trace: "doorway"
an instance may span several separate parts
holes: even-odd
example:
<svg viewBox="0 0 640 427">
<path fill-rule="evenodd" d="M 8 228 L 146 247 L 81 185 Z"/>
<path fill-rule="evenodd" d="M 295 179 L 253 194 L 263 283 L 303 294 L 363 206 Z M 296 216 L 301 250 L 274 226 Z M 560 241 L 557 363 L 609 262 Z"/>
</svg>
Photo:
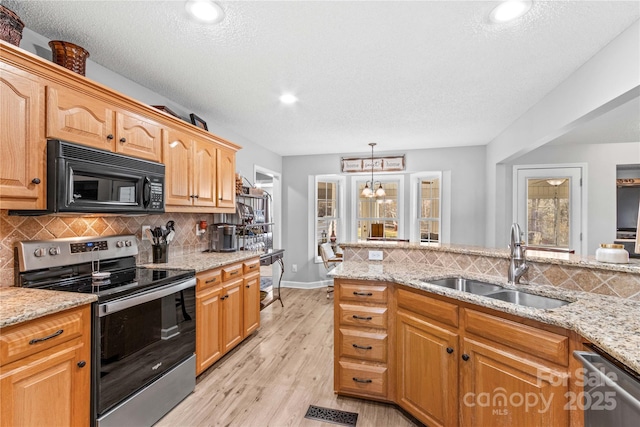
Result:
<svg viewBox="0 0 640 427">
<path fill-rule="evenodd" d="M 578 254 L 584 253 L 583 242 L 587 242 L 583 230 L 583 181 L 584 167 L 580 165 L 547 166 L 543 165 L 528 165 L 524 166 L 514 166 L 514 221 L 520 225 L 524 232 L 525 245 L 529 246 L 573 250 Z"/>
<path fill-rule="evenodd" d="M 257 188 L 261 188 L 269 195 L 270 201 L 268 210 L 265 214 L 265 222 L 274 224 L 273 229 L 273 249 L 282 249 L 282 237 L 281 226 L 282 222 L 281 195 L 281 177 L 280 173 L 276 172 L 254 164 L 254 184 Z M 279 282 L 279 279 L 282 273 L 280 263 L 276 263 L 260 267 L 261 278 L 271 278 L 270 282 L 274 284 Z"/>
</svg>

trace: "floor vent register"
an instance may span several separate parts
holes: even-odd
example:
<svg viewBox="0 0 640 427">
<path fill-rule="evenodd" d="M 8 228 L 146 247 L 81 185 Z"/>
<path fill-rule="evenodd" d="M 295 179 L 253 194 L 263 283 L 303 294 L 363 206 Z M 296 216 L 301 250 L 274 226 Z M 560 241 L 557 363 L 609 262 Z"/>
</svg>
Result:
<svg viewBox="0 0 640 427">
<path fill-rule="evenodd" d="M 357 422 L 358 414 L 356 413 L 321 407 L 310 405 L 305 415 L 305 418 L 315 420 L 327 422 L 342 425 L 355 427 Z"/>
</svg>

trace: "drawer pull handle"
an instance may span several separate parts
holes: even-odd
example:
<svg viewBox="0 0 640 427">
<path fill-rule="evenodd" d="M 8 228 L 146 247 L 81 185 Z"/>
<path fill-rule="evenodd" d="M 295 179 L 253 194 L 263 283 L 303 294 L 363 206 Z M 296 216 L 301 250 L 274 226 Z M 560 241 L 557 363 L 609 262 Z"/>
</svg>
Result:
<svg viewBox="0 0 640 427">
<path fill-rule="evenodd" d="M 368 321 L 372 320 L 372 318 L 371 316 L 363 317 L 365 316 L 352 315 L 353 319 L 360 320 L 364 320 Z"/>
<path fill-rule="evenodd" d="M 363 379 L 355 377 L 352 377 L 353 381 L 360 383 L 371 383 L 374 382 L 370 379 Z"/>
<path fill-rule="evenodd" d="M 446 350 L 448 354 L 452 354 L 454 351 L 455 350 L 451 347 L 448 347 Z"/>
<path fill-rule="evenodd" d="M 232 276 L 236 275 L 240 272 L 236 270 L 237 271 L 235 271 L 228 273 Z"/>
<path fill-rule="evenodd" d="M 29 341 L 29 344 L 32 345 L 41 342 L 51 339 L 60 335 L 64 332 L 62 328 L 54 333 L 48 336 L 41 338 L 36 338 Z"/>
<path fill-rule="evenodd" d="M 249 269 L 255 269 L 258 265 L 256 264 L 254 264 L 250 266 Z"/>
<path fill-rule="evenodd" d="M 370 292 L 359 292 L 355 291 L 354 290 L 353 295 L 358 296 L 372 296 L 374 295 Z"/>
<path fill-rule="evenodd" d="M 214 279 L 207 280 L 205 283 L 207 284 L 216 282 L 217 278 L 212 278 Z"/>
<path fill-rule="evenodd" d="M 372 349 L 372 346 L 361 346 L 354 343 L 352 346 L 357 349 L 370 350 Z"/>
</svg>

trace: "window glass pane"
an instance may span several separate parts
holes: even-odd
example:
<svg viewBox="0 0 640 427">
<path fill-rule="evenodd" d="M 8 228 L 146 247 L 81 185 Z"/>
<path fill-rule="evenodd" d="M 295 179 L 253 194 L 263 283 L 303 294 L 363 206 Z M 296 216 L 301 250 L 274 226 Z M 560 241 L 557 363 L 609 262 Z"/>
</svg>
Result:
<svg viewBox="0 0 640 427">
<path fill-rule="evenodd" d="M 528 241 L 530 245 L 569 248 L 569 199 L 570 179 L 564 178 L 529 179 L 527 181 L 527 209 Z"/>
<path fill-rule="evenodd" d="M 338 194 L 338 182 L 317 181 L 316 186 L 317 202 L 316 239 L 316 256 L 320 256 L 319 248 L 322 243 L 329 242 L 338 242 L 340 238 L 338 231 L 339 220 L 338 215 L 338 204 L 337 200 Z"/>
</svg>

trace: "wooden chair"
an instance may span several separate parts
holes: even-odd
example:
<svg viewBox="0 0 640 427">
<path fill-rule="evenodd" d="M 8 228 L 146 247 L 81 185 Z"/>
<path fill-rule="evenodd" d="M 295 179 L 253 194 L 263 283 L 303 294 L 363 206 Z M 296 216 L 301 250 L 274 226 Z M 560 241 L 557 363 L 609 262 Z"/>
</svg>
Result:
<svg viewBox="0 0 640 427">
<path fill-rule="evenodd" d="M 340 255 L 336 255 L 330 243 L 329 242 L 321 244 L 320 249 L 320 254 L 324 265 L 328 272 L 337 266 L 337 264 L 342 262 L 341 253 Z M 329 298 L 332 291 L 333 293 L 333 280 L 329 286 L 328 284 L 327 291 L 327 298 Z"/>
</svg>

